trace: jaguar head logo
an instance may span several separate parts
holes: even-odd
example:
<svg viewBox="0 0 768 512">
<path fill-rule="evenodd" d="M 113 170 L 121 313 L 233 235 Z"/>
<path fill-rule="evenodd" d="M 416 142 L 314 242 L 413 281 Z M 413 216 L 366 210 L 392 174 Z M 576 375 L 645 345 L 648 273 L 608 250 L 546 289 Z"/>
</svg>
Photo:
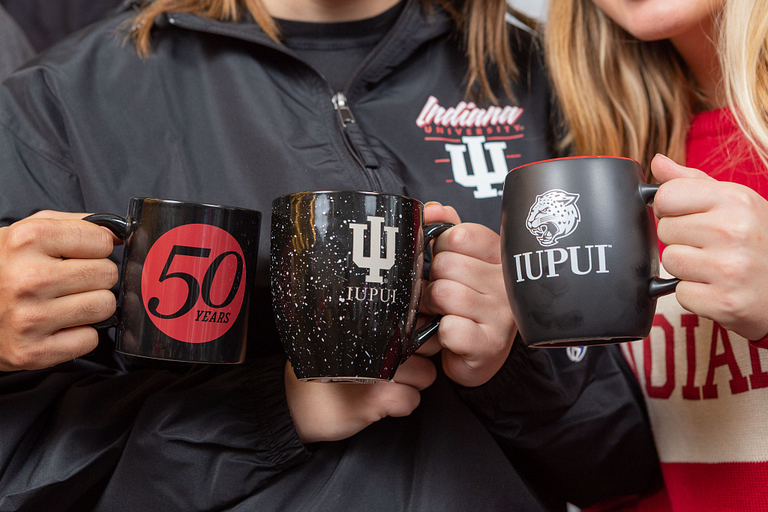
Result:
<svg viewBox="0 0 768 512">
<path fill-rule="evenodd" d="M 561 239 L 574 232 L 580 220 L 580 213 L 576 203 L 580 195 L 558 189 L 554 189 L 537 196 L 535 202 L 531 207 L 526 222 L 526 227 L 537 239 L 542 246 L 547 247 L 553 246 Z"/>
</svg>

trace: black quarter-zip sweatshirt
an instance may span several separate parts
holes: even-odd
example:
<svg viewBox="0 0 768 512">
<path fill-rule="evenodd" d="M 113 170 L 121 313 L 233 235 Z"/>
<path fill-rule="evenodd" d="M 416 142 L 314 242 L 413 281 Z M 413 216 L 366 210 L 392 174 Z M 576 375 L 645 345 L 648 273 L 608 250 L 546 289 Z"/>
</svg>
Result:
<svg viewBox="0 0 768 512">
<path fill-rule="evenodd" d="M 453 385 L 443 376 L 422 394 L 422 405 L 408 418 L 386 418 L 346 441 L 303 446 L 294 431 L 283 389 L 283 356 L 272 316 L 269 286 L 269 211 L 274 197 L 305 190 L 357 189 L 400 194 L 454 206 L 464 220 L 499 229 L 503 177 L 514 166 L 553 155 L 552 101 L 534 35 L 512 26 L 510 44 L 522 73 L 510 99 L 489 69 L 498 104 L 470 100 L 465 93 L 467 61 L 450 17 L 438 7 L 426 12 L 419 0 L 408 0 L 391 29 L 356 68 L 340 91 L 289 47 L 269 39 L 252 20 L 226 24 L 183 13 L 159 16 L 153 29 L 151 55 L 142 60 L 124 34 L 132 10 L 75 34 L 29 63 L 0 85 L 0 225 L 6 225 L 42 209 L 124 214 L 130 197 L 155 197 L 231 205 L 259 210 L 264 213 L 246 363 L 236 367 L 193 366 L 131 359 L 112 352 L 107 333 L 95 354 L 45 370 L 0 375 L 0 510 L 120 511 L 263 510 L 560 510 L 566 500 L 583 505 L 617 495 L 641 493 L 659 479 L 657 461 L 641 398 L 621 356 L 615 348 L 592 348 L 577 362 L 564 350 L 529 350 L 516 342 L 506 364 L 490 382 L 473 390 Z"/>
</svg>

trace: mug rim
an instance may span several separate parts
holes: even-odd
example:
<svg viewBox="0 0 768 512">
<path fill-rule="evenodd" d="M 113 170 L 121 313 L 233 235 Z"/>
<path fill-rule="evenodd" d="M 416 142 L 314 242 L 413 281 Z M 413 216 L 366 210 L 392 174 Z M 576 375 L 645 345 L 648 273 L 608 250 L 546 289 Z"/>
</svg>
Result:
<svg viewBox="0 0 768 512">
<path fill-rule="evenodd" d="M 130 202 L 139 201 L 145 203 L 147 202 L 171 205 L 177 205 L 210 208 L 233 211 L 240 211 L 250 213 L 254 213 L 260 216 L 263 214 L 258 210 L 242 207 L 234 206 L 203 202 L 191 201 L 176 199 L 165 199 L 139 196 L 131 197 Z"/>
<path fill-rule="evenodd" d="M 587 160 L 591 159 L 596 160 L 606 159 L 611 160 L 627 160 L 633 162 L 639 166 L 641 164 L 636 160 L 628 157 L 601 155 L 582 155 L 578 156 L 570 156 L 547 159 L 531 162 L 517 166 L 509 171 L 510 174 L 517 170 L 534 165 L 565 160 Z"/>
<path fill-rule="evenodd" d="M 423 207 L 423 202 L 412 197 L 399 194 L 372 191 L 350 190 L 341 190 L 315 190 L 296 192 L 283 195 L 276 198 L 272 201 L 273 207 L 282 202 L 287 201 L 294 197 L 307 196 L 314 196 L 338 194 L 342 193 L 384 197 L 393 197 L 403 200 L 415 202 Z"/>
</svg>

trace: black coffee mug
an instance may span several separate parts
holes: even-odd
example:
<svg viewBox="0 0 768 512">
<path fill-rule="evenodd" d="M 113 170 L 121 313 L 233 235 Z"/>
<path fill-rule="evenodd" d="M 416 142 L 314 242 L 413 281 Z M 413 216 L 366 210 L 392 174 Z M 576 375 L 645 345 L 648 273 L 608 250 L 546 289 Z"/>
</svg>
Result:
<svg viewBox="0 0 768 512">
<path fill-rule="evenodd" d="M 507 295 L 523 341 L 530 346 L 554 347 L 608 344 L 647 338 L 652 326 L 657 297 L 674 292 L 678 279 L 658 279 L 659 267 L 658 242 L 654 217 L 650 206 L 658 186 L 645 183 L 640 165 L 632 159 L 613 157 L 576 157 L 542 161 L 514 168 L 508 175 L 504 184 L 501 230 L 502 264 Z"/>
<path fill-rule="evenodd" d="M 241 208 L 161 199 L 131 198 L 126 218 L 110 214 L 94 214 L 84 219 L 107 227 L 125 242 L 119 284 L 118 310 L 115 316 L 97 327 L 116 326 L 115 342 L 117 352 L 130 355 L 176 361 L 203 363 L 239 363 L 244 361 L 251 287 L 256 269 L 261 213 Z"/>
<path fill-rule="evenodd" d="M 423 225 L 423 204 L 415 199 L 397 195 L 352 191 L 322 191 L 297 193 L 274 199 L 272 207 L 271 242 L 271 281 L 274 311 L 280 337 L 297 377 L 302 380 L 369 382 L 391 380 L 399 365 L 436 331 L 440 319 L 434 319 L 420 330 L 415 329 L 423 280 L 424 252 L 430 241 L 453 224 Z"/>
</svg>

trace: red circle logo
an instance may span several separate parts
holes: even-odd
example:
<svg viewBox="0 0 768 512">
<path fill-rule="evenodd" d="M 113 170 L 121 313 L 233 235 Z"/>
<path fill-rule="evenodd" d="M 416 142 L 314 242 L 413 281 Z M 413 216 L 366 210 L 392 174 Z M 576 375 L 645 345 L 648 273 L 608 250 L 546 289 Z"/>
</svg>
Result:
<svg viewBox="0 0 768 512">
<path fill-rule="evenodd" d="M 224 335 L 235 322 L 243 304 L 246 271 L 244 255 L 238 242 L 226 231 L 215 226 L 203 224 L 188 224 L 169 230 L 156 241 L 147 255 L 142 272 L 141 289 L 145 309 L 155 326 L 165 334 L 179 341 L 190 343 L 202 343 L 211 341 Z"/>
</svg>

